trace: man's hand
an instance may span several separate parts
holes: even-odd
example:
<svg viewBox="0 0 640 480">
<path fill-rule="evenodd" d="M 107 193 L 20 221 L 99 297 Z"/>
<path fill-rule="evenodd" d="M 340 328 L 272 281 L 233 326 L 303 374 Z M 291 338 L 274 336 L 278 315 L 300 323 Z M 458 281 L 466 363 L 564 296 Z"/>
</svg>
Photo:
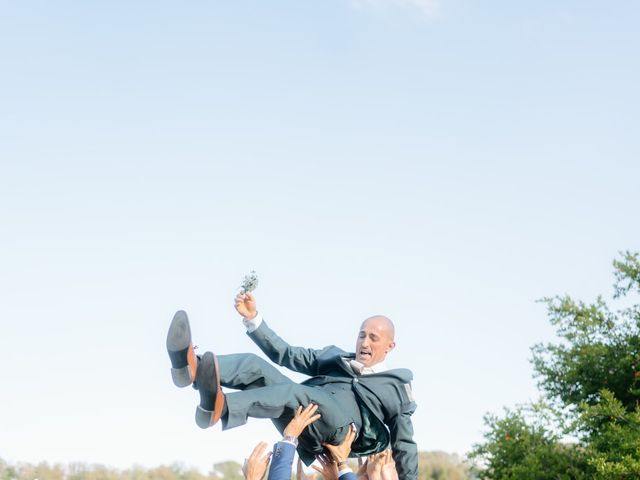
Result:
<svg viewBox="0 0 640 480">
<path fill-rule="evenodd" d="M 356 476 L 358 480 L 370 480 L 368 479 L 367 470 L 367 461 L 363 462 L 361 457 L 358 457 L 358 465 L 359 467 Z"/>
<path fill-rule="evenodd" d="M 366 466 L 367 475 L 369 480 L 381 480 L 382 464 L 380 455 L 383 455 L 380 453 L 376 453 L 378 454 L 369 455 L 367 459 Z"/>
<path fill-rule="evenodd" d="M 321 474 L 324 480 L 338 480 L 339 476 L 339 471 L 335 462 L 329 457 L 325 453 L 320 455 L 316 456 L 317 461 L 320 463 L 321 467 L 316 466 L 315 464 L 311 465 L 312 468 Z"/>
<path fill-rule="evenodd" d="M 398 475 L 395 462 L 392 455 L 392 451 L 389 449 L 384 452 L 380 455 L 384 455 L 383 459 L 383 463 L 381 471 L 381 476 L 382 480 L 398 480 Z"/>
<path fill-rule="evenodd" d="M 317 478 L 317 474 L 311 475 L 313 476 L 305 474 L 302 465 L 302 461 L 298 458 L 297 467 L 296 480 L 316 480 Z"/>
<path fill-rule="evenodd" d="M 249 319 L 253 319 L 257 315 L 256 302 L 255 298 L 253 294 L 249 292 L 245 293 L 240 293 L 236 295 L 234 304 L 237 311 L 243 318 Z"/>
<path fill-rule="evenodd" d="M 308 425 L 318 420 L 322 416 L 315 413 L 319 407 L 312 403 L 303 409 L 302 406 L 298 406 L 293 419 L 288 424 L 283 433 L 284 436 L 292 436 L 297 438 Z"/>
<path fill-rule="evenodd" d="M 351 423 L 349 426 L 349 431 L 341 444 L 337 446 L 325 443 L 323 445 L 329 452 L 331 456 L 336 463 L 345 462 L 348 458 L 349 454 L 351 450 L 351 446 L 356 436 L 356 431 L 354 426 Z"/>
<path fill-rule="evenodd" d="M 262 480 L 266 472 L 270 460 L 271 452 L 265 452 L 267 446 L 267 442 L 260 442 L 253 450 L 249 458 L 245 460 L 242 470 L 246 480 Z"/>
<path fill-rule="evenodd" d="M 366 467 L 367 475 L 369 480 L 398 480 L 398 476 L 395 463 L 393 459 L 391 450 L 388 450 L 369 456 L 366 463 Z"/>
</svg>

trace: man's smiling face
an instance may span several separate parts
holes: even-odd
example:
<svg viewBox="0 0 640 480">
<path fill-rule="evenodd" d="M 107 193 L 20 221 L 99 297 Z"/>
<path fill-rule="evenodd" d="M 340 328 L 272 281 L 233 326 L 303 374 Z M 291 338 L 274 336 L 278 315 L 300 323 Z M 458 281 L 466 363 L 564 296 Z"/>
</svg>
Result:
<svg viewBox="0 0 640 480">
<path fill-rule="evenodd" d="M 395 347 L 393 323 L 387 318 L 383 316 L 376 316 L 366 319 L 363 323 L 359 332 L 356 344 L 356 360 L 361 363 L 366 367 L 370 367 L 385 360 L 386 354 Z"/>
</svg>

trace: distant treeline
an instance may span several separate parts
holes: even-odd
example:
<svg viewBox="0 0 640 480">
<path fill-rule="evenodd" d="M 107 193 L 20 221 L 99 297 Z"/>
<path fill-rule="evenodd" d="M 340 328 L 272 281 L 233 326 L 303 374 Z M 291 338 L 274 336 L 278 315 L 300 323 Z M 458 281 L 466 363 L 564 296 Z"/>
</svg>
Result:
<svg viewBox="0 0 640 480">
<path fill-rule="evenodd" d="M 230 461 L 214 464 L 211 471 L 206 475 L 195 469 L 186 468 L 183 464 L 176 464 L 148 469 L 138 467 L 122 470 L 94 464 L 74 463 L 67 465 L 57 464 L 53 465 L 43 462 L 35 465 L 27 463 L 10 464 L 0 459 L 0 480 L 180 480 L 243 480 L 240 463 Z M 475 478 L 470 471 L 469 465 L 464 462 L 460 457 L 442 452 L 419 452 L 419 480 L 471 480 Z"/>
</svg>

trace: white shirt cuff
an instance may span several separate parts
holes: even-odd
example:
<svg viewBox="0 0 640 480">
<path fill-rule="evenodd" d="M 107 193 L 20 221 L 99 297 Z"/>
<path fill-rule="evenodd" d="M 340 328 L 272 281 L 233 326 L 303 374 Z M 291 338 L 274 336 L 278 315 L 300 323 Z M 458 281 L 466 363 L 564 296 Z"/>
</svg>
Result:
<svg viewBox="0 0 640 480">
<path fill-rule="evenodd" d="M 243 318 L 243 323 L 247 329 L 247 333 L 251 333 L 259 327 L 263 320 L 262 316 L 261 316 L 260 312 L 257 312 L 256 316 L 252 319 Z"/>
</svg>

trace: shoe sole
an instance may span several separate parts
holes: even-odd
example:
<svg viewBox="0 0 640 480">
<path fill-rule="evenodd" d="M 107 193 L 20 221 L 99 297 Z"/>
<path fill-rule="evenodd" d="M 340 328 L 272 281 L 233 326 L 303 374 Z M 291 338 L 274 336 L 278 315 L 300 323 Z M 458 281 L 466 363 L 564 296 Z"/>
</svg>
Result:
<svg viewBox="0 0 640 480">
<path fill-rule="evenodd" d="M 212 352 L 207 352 L 203 355 L 198 372 L 197 384 L 201 399 L 200 405 L 196 407 L 195 418 L 196 424 L 201 428 L 206 429 L 216 424 L 220 419 L 225 402 L 223 393 L 220 384 L 218 360 Z"/>
<path fill-rule="evenodd" d="M 186 312 L 178 310 L 173 318 L 167 336 L 166 345 L 172 366 L 171 371 L 172 379 L 175 385 L 182 388 L 191 385 L 196 377 L 197 365 L 197 358 L 194 351 L 191 336 L 190 326 Z"/>
</svg>

